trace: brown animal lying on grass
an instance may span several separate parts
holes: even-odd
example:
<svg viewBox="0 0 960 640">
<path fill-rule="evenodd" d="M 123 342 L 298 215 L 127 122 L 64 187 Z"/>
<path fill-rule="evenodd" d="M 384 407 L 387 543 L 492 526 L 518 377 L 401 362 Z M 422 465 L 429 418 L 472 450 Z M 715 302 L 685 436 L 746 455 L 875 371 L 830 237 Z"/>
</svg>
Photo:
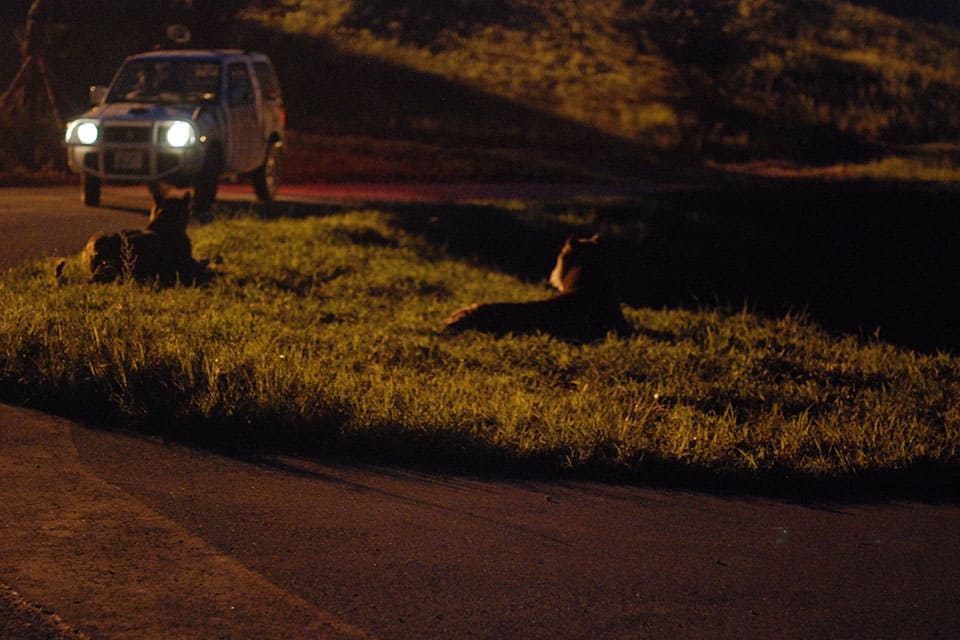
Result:
<svg viewBox="0 0 960 640">
<path fill-rule="evenodd" d="M 455 311 L 445 322 L 445 328 L 450 331 L 473 329 L 498 334 L 544 332 L 566 339 L 589 340 L 604 337 L 610 330 L 626 336 L 633 331 L 624 318 L 615 289 L 605 265 L 605 256 L 597 235 L 590 238 L 568 239 L 559 253 L 556 264 L 550 276 L 550 283 L 561 292 L 545 300 L 519 303 L 480 303 Z"/>
<path fill-rule="evenodd" d="M 192 257 L 192 246 L 186 230 L 190 215 L 190 195 L 186 194 L 182 199 L 163 199 L 153 207 L 147 226 L 141 230 L 124 230 L 113 234 L 97 233 L 88 240 L 81 256 L 82 267 L 89 273 L 93 282 L 109 282 L 131 276 L 139 281 L 158 280 L 163 284 L 173 284 L 178 281 L 191 283 L 199 275 L 200 266 Z"/>
</svg>

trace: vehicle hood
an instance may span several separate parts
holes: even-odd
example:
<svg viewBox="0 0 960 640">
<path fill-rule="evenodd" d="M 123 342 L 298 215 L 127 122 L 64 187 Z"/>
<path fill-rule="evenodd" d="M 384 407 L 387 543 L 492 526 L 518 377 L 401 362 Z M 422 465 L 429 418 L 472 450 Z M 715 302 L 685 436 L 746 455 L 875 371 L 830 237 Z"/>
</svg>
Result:
<svg viewBox="0 0 960 640">
<path fill-rule="evenodd" d="M 122 102 L 103 104 L 87 112 L 84 117 L 118 120 L 140 120 L 191 119 L 197 109 L 196 105 L 159 104 L 149 103 Z"/>
</svg>

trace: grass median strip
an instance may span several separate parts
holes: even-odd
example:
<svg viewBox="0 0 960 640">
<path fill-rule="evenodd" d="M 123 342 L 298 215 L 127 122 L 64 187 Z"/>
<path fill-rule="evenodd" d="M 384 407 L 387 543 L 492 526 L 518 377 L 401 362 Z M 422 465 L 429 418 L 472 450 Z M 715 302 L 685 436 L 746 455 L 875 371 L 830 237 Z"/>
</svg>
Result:
<svg viewBox="0 0 960 640">
<path fill-rule="evenodd" d="M 745 310 L 624 309 L 637 335 L 578 345 L 543 335 L 445 335 L 439 331 L 442 318 L 455 308 L 478 300 L 532 300 L 548 295 L 545 287 L 452 255 L 421 234 L 402 229 L 390 212 L 369 210 L 299 218 L 262 219 L 252 215 L 225 216 L 191 229 L 196 255 L 213 257 L 211 280 L 201 286 L 163 288 L 133 284 L 99 286 L 87 284 L 76 259 L 69 261 L 59 284 L 52 279 L 53 260 L 40 261 L 0 275 L 0 383 L 4 399 L 66 414 L 175 436 L 355 452 L 392 462 L 477 468 L 545 469 L 630 478 L 734 478 L 756 484 L 924 474 L 928 468 L 955 473 L 960 435 L 960 358 L 943 353 L 923 354 L 879 341 L 830 334 L 802 315 L 761 316 Z"/>
</svg>

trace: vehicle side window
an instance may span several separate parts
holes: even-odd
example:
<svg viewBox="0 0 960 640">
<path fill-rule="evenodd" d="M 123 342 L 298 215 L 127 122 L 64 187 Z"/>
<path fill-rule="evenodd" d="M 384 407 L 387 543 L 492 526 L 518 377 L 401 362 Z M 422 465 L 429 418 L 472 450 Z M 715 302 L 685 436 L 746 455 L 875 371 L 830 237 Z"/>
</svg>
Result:
<svg viewBox="0 0 960 640">
<path fill-rule="evenodd" d="M 252 104 L 254 101 L 254 94 L 251 79 L 248 72 L 246 64 L 240 62 L 238 63 L 231 63 L 228 68 L 228 94 L 230 106 L 237 106 L 247 104 Z"/>
<path fill-rule="evenodd" d="M 279 96 L 279 87 L 274 70 L 270 64 L 266 62 L 254 62 L 254 70 L 260 85 L 264 98 L 268 100 L 276 100 Z"/>
</svg>

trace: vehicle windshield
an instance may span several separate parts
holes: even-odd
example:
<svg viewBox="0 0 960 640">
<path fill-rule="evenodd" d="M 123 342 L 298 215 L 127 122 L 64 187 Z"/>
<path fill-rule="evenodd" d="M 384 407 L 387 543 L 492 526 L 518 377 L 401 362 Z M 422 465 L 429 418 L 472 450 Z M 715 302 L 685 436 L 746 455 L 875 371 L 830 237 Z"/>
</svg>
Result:
<svg viewBox="0 0 960 640">
<path fill-rule="evenodd" d="M 144 102 L 168 104 L 197 103 L 216 100 L 220 89 L 220 64 L 216 61 L 205 59 L 173 58 L 150 58 L 129 61 L 122 67 L 115 80 L 107 97 L 107 102 Z"/>
</svg>

